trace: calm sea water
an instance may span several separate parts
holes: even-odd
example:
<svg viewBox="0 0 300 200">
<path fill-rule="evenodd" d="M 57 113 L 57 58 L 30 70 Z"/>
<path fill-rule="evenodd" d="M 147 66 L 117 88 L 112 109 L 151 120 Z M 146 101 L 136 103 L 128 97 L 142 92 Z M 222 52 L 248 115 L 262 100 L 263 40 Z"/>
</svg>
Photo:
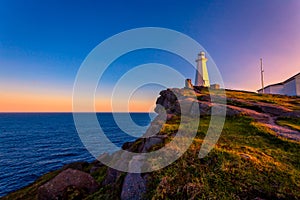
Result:
<svg viewBox="0 0 300 200">
<path fill-rule="evenodd" d="M 50 171 L 58 169 L 68 163 L 79 161 L 91 161 L 95 159 L 86 149 L 82 143 L 76 131 L 72 115 L 71 113 L 0 113 L 0 197 L 30 184 L 40 176 Z M 134 137 L 125 133 L 118 127 L 113 118 L 112 113 L 98 113 L 97 117 L 107 137 L 118 146 L 121 147 L 124 142 L 134 140 Z M 145 131 L 150 122 L 152 114 L 146 113 L 131 113 L 130 115 L 135 123 L 141 126 L 145 126 Z M 126 118 L 124 113 L 117 113 L 119 119 Z M 134 126 L 131 131 L 134 132 Z M 130 130 L 131 127 L 126 127 Z"/>
</svg>

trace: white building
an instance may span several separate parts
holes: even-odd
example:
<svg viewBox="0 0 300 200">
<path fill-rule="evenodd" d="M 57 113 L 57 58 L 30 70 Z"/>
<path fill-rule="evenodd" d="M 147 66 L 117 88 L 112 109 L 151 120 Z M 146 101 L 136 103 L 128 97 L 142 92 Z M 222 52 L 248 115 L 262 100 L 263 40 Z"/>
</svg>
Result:
<svg viewBox="0 0 300 200">
<path fill-rule="evenodd" d="M 195 80 L 195 86 L 200 86 L 209 87 L 210 85 L 209 79 L 208 72 L 207 68 L 206 63 L 208 59 L 205 56 L 205 51 L 204 53 L 203 51 L 198 54 L 198 57 L 196 61 L 197 63 L 197 68 Z"/>
<path fill-rule="evenodd" d="M 269 94 L 279 94 L 293 96 L 300 96 L 300 73 L 299 73 L 294 76 L 290 78 L 283 82 L 275 84 L 269 85 L 263 88 L 258 90 L 258 93 L 264 93 L 262 92 Z"/>
</svg>

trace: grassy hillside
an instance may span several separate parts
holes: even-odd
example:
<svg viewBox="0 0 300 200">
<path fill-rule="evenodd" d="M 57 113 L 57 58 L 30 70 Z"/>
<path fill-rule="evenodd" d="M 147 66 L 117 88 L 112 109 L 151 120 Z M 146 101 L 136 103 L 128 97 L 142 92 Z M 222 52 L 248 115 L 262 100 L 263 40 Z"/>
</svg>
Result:
<svg viewBox="0 0 300 200">
<path fill-rule="evenodd" d="M 198 154 L 209 124 L 210 116 L 205 116 L 201 118 L 197 135 L 194 139 L 192 144 L 182 157 L 167 167 L 147 175 L 147 192 L 144 199 L 300 199 L 300 142 L 288 139 L 279 135 L 273 130 L 253 118 L 242 115 L 227 117 L 222 133 L 214 149 L 203 159 L 198 159 Z M 300 98 L 275 95 L 264 95 L 240 91 L 228 91 L 226 93 L 229 105 L 260 111 L 259 103 L 265 103 L 292 110 L 297 113 L 300 109 Z M 122 185 L 126 173 L 121 173 L 113 184 L 104 185 L 103 182 L 107 176 L 107 167 L 102 166 L 92 173 L 89 171 L 95 164 L 89 164 L 82 170 L 91 174 L 102 187 L 95 194 L 85 196 L 86 199 L 119 199 Z M 23 189 L 4 197 L 4 199 L 37 199 L 37 188 L 59 172 L 53 172 L 40 178 L 33 184 Z M 180 122 L 180 116 L 173 116 L 163 126 L 158 134 L 169 136 L 165 142 L 170 141 L 177 130 Z M 276 123 L 281 126 L 288 127 L 296 131 L 300 131 L 300 123 L 299 118 L 291 117 L 276 117 Z M 75 199 L 81 197 L 71 191 L 68 199 Z M 203 91 L 197 95 L 199 100 L 204 97 L 208 91 Z M 165 144 L 153 145 L 152 150 L 160 148 Z M 132 147 L 138 147 L 141 141 L 139 140 L 132 144 Z M 189 127 L 190 122 L 186 122 L 185 127 Z"/>
<path fill-rule="evenodd" d="M 300 147 L 299 143 L 276 137 L 271 131 L 264 128 L 250 118 L 246 117 L 235 117 L 227 118 L 225 124 L 222 134 L 217 144 L 205 159 L 198 159 L 197 156 L 208 125 L 209 119 L 207 117 L 201 120 L 198 134 L 190 148 L 181 158 L 171 165 L 159 171 L 153 173 L 148 196 L 155 199 L 191 199 L 195 198 L 204 199 L 238 199 L 242 198 L 251 199 L 258 197 L 265 199 L 296 199 L 300 198 L 299 187 L 300 189 Z M 175 125 L 170 122 L 166 126 L 170 129 Z"/>
</svg>

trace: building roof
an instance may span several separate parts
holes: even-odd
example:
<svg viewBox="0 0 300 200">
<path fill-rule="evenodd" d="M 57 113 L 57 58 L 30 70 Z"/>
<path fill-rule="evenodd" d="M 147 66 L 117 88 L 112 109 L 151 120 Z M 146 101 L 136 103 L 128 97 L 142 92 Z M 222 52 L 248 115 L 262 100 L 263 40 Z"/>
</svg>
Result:
<svg viewBox="0 0 300 200">
<path fill-rule="evenodd" d="M 295 79 L 299 74 L 300 76 L 300 71 L 299 73 L 284 81 L 283 84 L 284 84 L 290 81 Z"/>
<path fill-rule="evenodd" d="M 284 85 L 283 81 L 282 83 L 270 84 L 272 85 L 265 86 L 265 87 L 258 90 L 257 89 L 258 92 L 264 89 L 266 89 L 273 86 L 277 86 Z"/>
<path fill-rule="evenodd" d="M 274 84 L 273 84 L 266 86 L 265 87 L 258 90 L 257 89 L 258 92 L 269 87 L 282 85 L 286 84 L 286 83 L 291 81 L 295 79 L 296 77 L 300 75 L 300 71 L 299 73 L 282 82 Z"/>
</svg>

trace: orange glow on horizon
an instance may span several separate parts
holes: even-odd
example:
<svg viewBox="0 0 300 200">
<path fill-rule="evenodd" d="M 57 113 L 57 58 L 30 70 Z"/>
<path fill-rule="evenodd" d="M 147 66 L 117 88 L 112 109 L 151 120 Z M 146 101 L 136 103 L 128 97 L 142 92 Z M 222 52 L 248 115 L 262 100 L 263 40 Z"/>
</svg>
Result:
<svg viewBox="0 0 300 200">
<path fill-rule="evenodd" d="M 0 112 L 72 112 L 72 96 L 63 95 L 56 95 L 52 94 L 46 95 L 36 94 L 29 93 L 29 94 L 18 92 L 20 93 L 16 93 L 10 92 L 11 93 L 6 92 L 1 94 L 0 103 Z M 111 101 L 108 97 L 107 99 L 98 99 L 95 104 L 96 112 L 129 112 L 147 112 L 153 112 L 153 100 L 146 101 L 136 100 L 132 100 L 127 104 L 123 102 L 116 102 L 121 106 L 117 107 L 112 108 Z M 81 110 L 81 112 L 89 112 L 86 110 Z M 126 106 L 122 106 L 123 105 L 128 105 Z"/>
<path fill-rule="evenodd" d="M 3 94 L 1 94 L 0 103 L 0 111 L 3 112 L 71 112 L 72 110 L 72 99 L 65 96 L 44 95 L 32 94 L 7 93 Z"/>
</svg>

